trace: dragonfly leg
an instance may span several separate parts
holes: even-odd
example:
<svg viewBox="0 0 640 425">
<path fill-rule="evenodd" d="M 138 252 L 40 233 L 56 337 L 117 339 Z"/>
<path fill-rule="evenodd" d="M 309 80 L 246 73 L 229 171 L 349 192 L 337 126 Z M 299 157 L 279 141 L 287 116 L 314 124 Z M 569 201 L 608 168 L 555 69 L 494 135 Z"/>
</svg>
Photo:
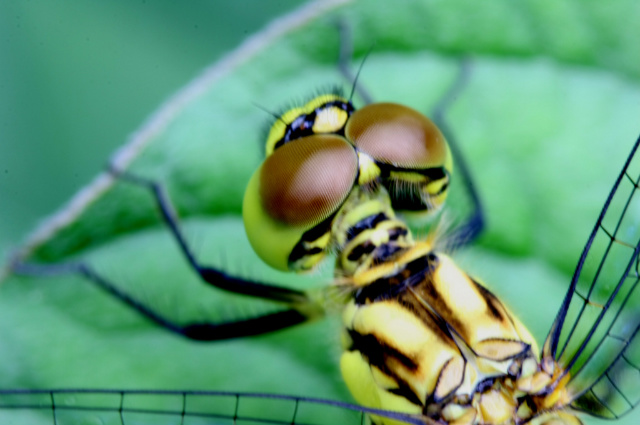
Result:
<svg viewBox="0 0 640 425">
<path fill-rule="evenodd" d="M 46 276 L 79 275 L 89 280 L 114 297 L 157 324 L 175 333 L 193 340 L 206 341 L 211 341 L 242 337 L 263 334 L 290 327 L 307 321 L 311 317 L 295 308 L 289 308 L 274 313 L 264 314 L 238 320 L 219 322 L 194 322 L 183 324 L 179 324 L 156 311 L 133 297 L 108 279 L 97 272 L 88 264 L 82 261 L 48 265 L 41 265 L 26 263 L 14 263 L 12 270 L 15 274 L 41 277 Z"/>
<path fill-rule="evenodd" d="M 459 95 L 462 90 L 468 81 L 470 74 L 471 65 L 469 58 L 462 58 L 459 72 L 453 83 L 441 98 L 433 110 L 432 116 L 435 122 L 446 137 L 450 147 L 456 167 L 456 172 L 460 175 L 468 196 L 471 203 L 472 211 L 463 223 L 455 229 L 451 237 L 454 248 L 464 246 L 473 242 L 481 233 L 485 225 L 485 219 L 482 204 L 471 173 L 463 154 L 456 139 L 455 134 L 448 125 L 446 118 L 446 112 Z"/>
<path fill-rule="evenodd" d="M 267 333 L 299 324 L 321 314 L 322 308 L 311 300 L 305 292 L 232 276 L 220 270 L 199 263 L 182 232 L 173 206 L 163 186 L 157 182 L 127 172 L 111 169 L 110 171 L 119 179 L 146 189 L 153 195 L 162 217 L 178 244 L 189 265 L 200 276 L 203 281 L 222 290 L 272 301 L 283 308 L 275 313 L 258 314 L 236 320 L 217 322 L 196 322 L 184 324 L 177 323 L 134 297 L 116 284 L 99 273 L 86 261 L 69 262 L 58 264 L 34 264 L 16 260 L 11 264 L 11 271 L 17 275 L 40 276 L 78 275 L 85 278 L 152 321 L 167 329 L 190 339 L 208 341 L 219 340 Z"/>
<path fill-rule="evenodd" d="M 274 301 L 292 304 L 304 304 L 309 301 L 307 296 L 304 292 L 235 277 L 215 268 L 200 264 L 183 234 L 179 224 L 176 212 L 164 187 L 159 183 L 150 179 L 144 178 L 131 173 L 110 168 L 111 172 L 119 179 L 146 189 L 152 194 L 163 219 L 177 242 L 181 251 L 192 268 L 205 282 L 223 290 Z"/>
</svg>

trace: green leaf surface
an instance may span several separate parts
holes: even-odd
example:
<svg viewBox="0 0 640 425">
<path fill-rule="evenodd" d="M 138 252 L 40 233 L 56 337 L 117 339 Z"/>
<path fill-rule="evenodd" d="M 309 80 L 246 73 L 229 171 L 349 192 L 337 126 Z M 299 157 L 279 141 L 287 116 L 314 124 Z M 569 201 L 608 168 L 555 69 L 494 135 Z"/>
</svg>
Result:
<svg viewBox="0 0 640 425">
<path fill-rule="evenodd" d="M 299 287 L 318 286 L 330 281 L 330 266 L 310 276 L 289 276 L 267 269 L 250 249 L 239 218 L 244 187 L 261 160 L 264 129 L 270 119 L 263 109 L 276 112 L 325 88 L 338 85 L 351 90 L 336 68 L 339 40 L 336 22 L 342 19 L 354 33 L 354 70 L 370 50 L 359 81 L 377 101 L 395 101 L 429 114 L 460 71 L 462 58 L 470 60 L 470 76 L 446 117 L 468 161 L 486 209 L 488 228 L 477 245 L 457 255 L 460 262 L 506 301 L 542 343 L 597 214 L 640 129 L 640 50 L 635 23 L 640 22 L 640 7 L 635 1 L 495 1 L 482 4 L 468 0 L 403 2 L 396 6 L 382 0 L 354 2 L 332 8 L 325 2 L 276 22 L 191 82 L 159 109 L 114 159 L 133 172 L 164 183 L 201 260 L 240 276 Z M 186 341 L 158 328 L 78 277 L 26 279 L 12 275 L 0 285 L 0 372 L 2 387 L 183 388 L 271 392 L 350 400 L 338 373 L 339 344 L 337 316 L 269 335 L 208 344 Z M 201 284 L 189 270 L 160 220 L 149 192 L 103 177 L 104 186 L 90 185 L 82 209 L 65 209 L 57 216 L 65 223 L 26 247 L 29 261 L 50 262 L 87 259 L 102 273 L 177 320 L 222 319 L 244 312 L 268 311 L 268 304 L 217 291 Z M 634 412 L 623 423 L 635 423 L 640 413 Z"/>
</svg>

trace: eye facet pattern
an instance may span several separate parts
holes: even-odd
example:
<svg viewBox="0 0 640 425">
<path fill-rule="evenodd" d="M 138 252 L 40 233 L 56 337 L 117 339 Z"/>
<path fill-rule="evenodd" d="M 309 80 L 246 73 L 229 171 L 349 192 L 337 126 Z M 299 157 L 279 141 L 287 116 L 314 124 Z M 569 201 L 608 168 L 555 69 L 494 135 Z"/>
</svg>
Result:
<svg viewBox="0 0 640 425">
<path fill-rule="evenodd" d="M 353 147 L 343 138 L 333 135 L 313 135 L 283 146 L 270 155 L 254 174 L 246 190 L 243 214 L 247 235 L 255 251 L 271 266 L 283 270 L 307 270 L 323 258 L 331 240 L 325 234 L 331 229 L 327 222 L 336 212 L 350 193 L 358 174 L 358 157 Z"/>
<path fill-rule="evenodd" d="M 444 136 L 434 123 L 422 114 L 406 106 L 390 103 L 377 103 L 368 105 L 354 112 L 347 123 L 344 134 L 356 147 L 371 156 L 381 169 L 383 183 L 391 193 L 392 203 L 396 210 L 418 212 L 433 213 L 443 205 L 449 184 L 449 179 L 453 166 L 451 153 Z"/>
</svg>

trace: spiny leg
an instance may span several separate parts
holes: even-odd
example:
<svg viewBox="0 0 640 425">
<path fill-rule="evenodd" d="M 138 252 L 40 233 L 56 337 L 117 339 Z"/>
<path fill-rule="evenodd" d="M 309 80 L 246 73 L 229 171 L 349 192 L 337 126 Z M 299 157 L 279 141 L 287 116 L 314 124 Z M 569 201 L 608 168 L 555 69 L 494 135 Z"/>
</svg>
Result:
<svg viewBox="0 0 640 425">
<path fill-rule="evenodd" d="M 171 331 L 190 339 L 208 341 L 262 334 L 296 325 L 322 314 L 322 308 L 311 300 L 304 292 L 231 276 L 220 270 L 199 263 L 183 235 L 178 223 L 174 209 L 162 185 L 156 182 L 127 173 L 111 169 L 112 173 L 123 180 L 142 187 L 152 193 L 164 220 L 178 244 L 189 265 L 205 282 L 222 290 L 272 301 L 283 306 L 283 310 L 266 314 L 257 314 L 253 317 L 221 322 L 194 322 L 183 324 L 174 321 L 132 296 L 109 279 L 100 274 L 87 261 L 80 261 L 57 264 L 34 264 L 16 260 L 12 263 L 11 270 L 14 274 L 40 277 L 72 275 L 82 276 L 103 290 L 149 319 Z"/>
<path fill-rule="evenodd" d="M 135 298 L 96 271 L 87 262 L 70 262 L 60 264 L 42 265 L 27 263 L 15 263 L 12 268 L 13 273 L 20 275 L 43 277 L 48 277 L 70 275 L 78 275 L 87 279 L 103 290 L 157 324 L 175 333 L 193 340 L 206 341 L 212 341 L 263 334 L 290 327 L 308 321 L 310 316 L 292 307 L 285 310 L 243 319 L 216 323 L 212 322 L 195 322 L 180 324 L 166 317 Z"/>
<path fill-rule="evenodd" d="M 110 172 L 119 179 L 147 190 L 152 194 L 163 219 L 191 268 L 198 274 L 203 281 L 213 286 L 226 291 L 272 301 L 285 306 L 285 310 L 274 313 L 260 315 L 247 319 L 220 323 L 200 322 L 183 325 L 176 324 L 124 293 L 109 281 L 98 274 L 84 263 L 78 272 L 155 322 L 173 331 L 191 339 L 202 340 L 218 340 L 266 333 L 296 325 L 322 314 L 321 307 L 313 303 L 305 292 L 236 277 L 217 269 L 200 263 L 193 252 L 181 230 L 175 210 L 163 186 L 158 182 L 110 167 Z"/>
<path fill-rule="evenodd" d="M 485 222 L 483 207 L 472 176 L 466 161 L 453 132 L 449 126 L 446 119 L 446 112 L 451 106 L 467 83 L 470 75 L 470 60 L 467 58 L 463 58 L 460 63 L 459 72 L 453 83 L 435 106 L 432 115 L 433 119 L 445 136 L 449 144 L 453 157 L 456 168 L 456 172 L 461 176 L 462 181 L 472 205 L 472 212 L 462 225 L 456 228 L 451 236 L 453 242 L 454 248 L 464 246 L 471 243 L 477 238 L 484 228 Z"/>
<path fill-rule="evenodd" d="M 152 194 L 163 219 L 177 242 L 181 251 L 192 268 L 204 281 L 220 289 L 240 294 L 291 304 L 304 304 L 310 301 L 304 292 L 234 277 L 214 268 L 199 263 L 180 228 L 175 210 L 164 188 L 160 183 L 126 172 L 111 167 L 110 172 L 119 179 L 146 189 Z"/>
</svg>

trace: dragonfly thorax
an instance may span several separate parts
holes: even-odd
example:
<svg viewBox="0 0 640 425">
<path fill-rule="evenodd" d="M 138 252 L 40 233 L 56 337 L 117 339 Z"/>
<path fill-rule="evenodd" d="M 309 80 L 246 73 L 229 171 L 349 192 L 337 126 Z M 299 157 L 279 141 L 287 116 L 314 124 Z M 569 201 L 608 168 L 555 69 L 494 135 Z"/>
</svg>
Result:
<svg viewBox="0 0 640 425">
<path fill-rule="evenodd" d="M 424 415 L 441 423 L 496 424 L 519 424 L 534 419 L 540 424 L 558 422 L 572 425 L 574 416 L 541 413 L 557 406 L 566 395 L 561 383 L 552 387 L 556 367 L 545 369 L 536 356 L 538 348 L 531 334 L 491 292 L 457 267 L 448 256 L 435 252 L 428 243 L 418 242 L 400 250 L 392 259 L 353 276 L 354 296 L 343 312 L 343 354 L 341 360 L 342 373 L 349 388 L 359 402 L 367 406 Z"/>
<path fill-rule="evenodd" d="M 391 204 L 389 196 L 385 188 L 379 185 L 372 186 L 358 186 L 354 189 L 333 221 L 332 232 L 337 253 L 336 270 L 344 277 L 350 277 L 365 272 L 378 264 L 393 264 L 393 258 L 397 257 L 415 245 L 411 232 L 405 223 L 397 218 Z"/>
</svg>

